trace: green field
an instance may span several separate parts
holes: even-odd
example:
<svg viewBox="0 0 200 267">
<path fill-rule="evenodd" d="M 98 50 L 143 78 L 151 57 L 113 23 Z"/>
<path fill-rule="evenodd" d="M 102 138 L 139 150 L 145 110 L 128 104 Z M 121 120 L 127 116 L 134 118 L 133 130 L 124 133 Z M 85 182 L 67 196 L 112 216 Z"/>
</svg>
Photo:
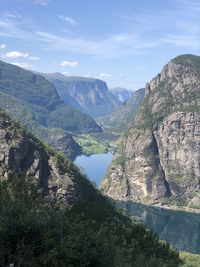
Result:
<svg viewBox="0 0 200 267">
<path fill-rule="evenodd" d="M 184 264 L 183 267 L 200 267 L 200 254 L 193 254 L 186 252 L 180 252 L 180 255 L 183 260 L 184 260 Z"/>
<path fill-rule="evenodd" d="M 82 147 L 83 152 L 85 155 L 98 154 L 104 153 L 108 152 L 109 146 L 105 144 L 104 144 L 96 139 L 90 135 L 81 135 L 79 136 L 75 136 L 74 138 L 77 143 Z"/>
</svg>

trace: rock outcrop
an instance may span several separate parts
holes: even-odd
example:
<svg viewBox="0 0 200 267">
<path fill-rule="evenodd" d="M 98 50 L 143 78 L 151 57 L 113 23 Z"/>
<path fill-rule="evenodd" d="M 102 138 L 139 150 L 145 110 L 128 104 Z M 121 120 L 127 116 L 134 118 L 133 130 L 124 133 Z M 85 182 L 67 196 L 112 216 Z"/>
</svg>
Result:
<svg viewBox="0 0 200 267">
<path fill-rule="evenodd" d="M 20 128 L 18 124 L 10 120 L 4 113 L 0 112 L 0 179 L 8 179 L 15 174 L 24 175 L 33 178 L 35 182 L 42 190 L 44 194 L 52 198 L 60 198 L 64 199 L 65 203 L 69 205 L 77 201 L 81 198 L 86 198 L 88 193 L 88 195 L 93 194 L 93 189 L 85 178 L 80 174 L 78 170 L 71 161 L 54 152 L 47 148 L 36 138 Z"/>
<path fill-rule="evenodd" d="M 127 101 L 134 95 L 134 91 L 132 90 L 131 90 L 124 88 L 118 87 L 114 87 L 116 88 L 111 88 L 108 90 L 117 97 L 119 101 L 123 103 Z"/>
<path fill-rule="evenodd" d="M 98 79 L 92 78 L 81 77 L 71 76 L 65 76 L 59 73 L 54 73 L 50 74 L 41 74 L 52 83 L 58 91 L 59 95 L 64 102 L 70 106 L 92 116 L 96 118 L 99 117 L 104 116 L 110 113 L 115 110 L 118 106 L 122 104 L 118 97 L 111 93 L 108 89 L 106 82 Z"/>
<path fill-rule="evenodd" d="M 200 206 L 200 56 L 184 55 L 174 59 L 163 68 L 162 72 L 155 77 L 146 87 L 146 94 L 141 108 L 134 121 L 134 126 L 123 140 L 121 148 L 117 152 L 107 175 L 102 182 L 101 187 L 105 194 L 116 199 L 125 200 L 133 200 L 148 204 L 157 204 L 161 205 L 168 204 L 175 204 L 199 208 Z"/>
</svg>

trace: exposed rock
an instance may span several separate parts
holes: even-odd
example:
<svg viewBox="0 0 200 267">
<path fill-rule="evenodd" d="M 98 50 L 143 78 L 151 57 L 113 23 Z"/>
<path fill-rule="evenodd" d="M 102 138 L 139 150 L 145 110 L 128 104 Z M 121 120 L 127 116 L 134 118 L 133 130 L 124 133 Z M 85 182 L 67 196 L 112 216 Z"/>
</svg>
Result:
<svg viewBox="0 0 200 267">
<path fill-rule="evenodd" d="M 149 83 L 146 87 L 146 95 L 142 106 L 134 121 L 135 127 L 130 130 L 128 135 L 124 138 L 122 149 L 118 151 L 110 168 L 107 175 L 102 183 L 101 188 L 107 195 L 116 199 L 134 200 L 149 204 L 163 204 L 167 202 L 189 206 L 200 207 L 200 110 L 200 57 L 185 55 L 176 58 L 166 65 L 160 74 Z"/>
<path fill-rule="evenodd" d="M 108 90 L 112 92 L 112 94 L 113 94 L 117 97 L 120 102 L 124 103 L 124 102 L 129 100 L 134 94 L 134 91 L 132 90 L 127 89 L 119 87 L 115 87 L 117 88 L 111 88 Z"/>
<path fill-rule="evenodd" d="M 23 174 L 33 178 L 38 185 L 38 186 L 42 188 L 44 194 L 53 197 L 61 198 L 65 200 L 66 204 L 72 204 L 80 198 L 87 195 L 87 192 L 93 192 L 89 185 L 88 188 L 87 182 L 80 174 L 69 160 L 65 159 L 51 151 L 46 149 L 42 143 L 19 127 L 19 125 L 11 121 L 8 117 L 1 113 L 0 116 L 0 179 L 9 179 L 11 174 Z"/>
<path fill-rule="evenodd" d="M 70 76 L 66 76 L 59 73 L 45 74 L 41 74 L 52 83 L 58 91 L 59 95 L 64 102 L 74 108 L 92 116 L 93 117 L 99 117 L 104 116 L 110 113 L 115 110 L 118 106 L 122 104 L 118 97 L 111 93 L 108 89 L 106 82 L 98 79 L 82 77 Z"/>
</svg>

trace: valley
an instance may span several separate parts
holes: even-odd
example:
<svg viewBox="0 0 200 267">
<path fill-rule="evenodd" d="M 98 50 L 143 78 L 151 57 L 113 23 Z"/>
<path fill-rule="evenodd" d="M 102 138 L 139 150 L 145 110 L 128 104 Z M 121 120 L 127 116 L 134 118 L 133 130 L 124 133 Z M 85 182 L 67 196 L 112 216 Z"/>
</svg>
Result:
<svg viewBox="0 0 200 267">
<path fill-rule="evenodd" d="M 80 167 L 80 175 L 86 176 L 95 187 L 99 188 L 103 194 L 115 200 L 114 205 L 125 214 L 145 224 L 148 229 L 156 232 L 161 240 L 165 240 L 173 247 L 181 251 L 186 251 L 190 253 L 200 253 L 198 246 L 199 242 L 198 229 L 200 222 L 200 215 L 198 211 L 198 188 L 194 191 L 196 185 L 191 183 L 192 179 L 186 180 L 183 190 L 184 174 L 178 173 L 170 183 L 168 175 L 173 172 L 164 169 L 164 164 L 172 164 L 176 160 L 176 168 L 185 161 L 184 152 L 176 152 L 176 144 L 172 152 L 167 148 L 169 139 L 184 137 L 177 142 L 184 140 L 183 146 L 188 149 L 193 146 L 193 160 L 196 150 L 196 160 L 198 157 L 199 149 L 194 150 L 195 145 L 198 141 L 198 98 L 199 90 L 195 89 L 198 84 L 198 76 L 195 76 L 198 68 L 199 57 L 184 55 L 173 60 L 165 66 L 162 72 L 147 85 L 145 89 L 140 89 L 129 95 L 125 89 L 125 97 L 130 97 L 103 117 L 95 118 L 89 117 L 83 107 L 76 109 L 73 103 L 60 98 L 54 87 L 41 76 L 1 62 L 1 71 L 2 77 L 0 91 L 1 96 L 0 107 L 38 137 L 49 144 L 49 146 L 38 143 L 35 149 L 40 151 L 42 146 L 46 147 L 52 156 L 43 155 L 44 159 L 31 157 L 31 142 L 27 140 L 21 143 L 20 139 L 13 143 L 14 147 L 8 150 L 2 146 L 1 159 L 1 175 L 8 178 L 14 170 L 18 171 L 23 166 L 29 175 L 37 176 L 38 184 L 44 185 L 43 190 L 46 194 L 63 198 L 69 203 L 73 203 L 77 199 L 84 197 L 83 183 L 70 175 L 67 179 L 59 181 L 57 173 L 61 174 L 59 160 L 64 160 L 66 154 Z M 7 134 L 13 138 L 19 124 L 12 124 L 2 111 L 1 133 L 2 142 Z M 53 84 L 68 80 L 73 83 L 74 88 L 79 88 L 80 79 L 86 88 L 91 81 L 78 77 L 77 86 L 75 77 L 64 78 L 58 74 L 48 75 L 48 79 L 54 77 Z M 40 101 L 29 98 L 27 94 L 17 95 L 15 88 L 23 88 L 24 79 L 33 95 L 41 87 L 45 89 L 40 96 Z M 145 159 L 147 173 L 144 179 L 141 175 L 141 166 L 128 165 L 133 163 L 136 155 Z M 3 167 L 8 151 L 20 154 L 20 161 L 14 161 L 5 167 Z M 7 69 L 23 79 L 17 84 L 6 76 Z M 184 85 L 182 90 L 186 90 L 183 97 L 170 89 L 179 88 L 179 82 Z M 158 159 L 158 149 L 160 157 L 170 152 L 174 158 L 165 162 L 164 159 Z M 55 147 L 58 152 L 64 153 L 58 161 L 54 161 L 55 154 L 50 149 Z M 187 82 L 180 76 L 186 65 L 187 69 Z M 192 176 L 199 171 L 197 165 L 192 165 L 194 169 Z M 43 176 L 47 177 L 50 175 L 51 182 L 41 180 Z M 77 170 L 69 160 L 68 164 L 76 173 Z M 69 87 L 62 84 L 62 94 Z M 51 165 L 50 169 L 43 166 L 49 162 Z M 170 80 L 168 72 L 177 80 Z M 52 179 L 55 174 L 57 178 L 56 185 Z M 191 193 L 186 191 L 189 186 L 193 188 Z M 187 83 L 190 83 L 190 92 L 187 91 Z M 48 94 L 53 102 L 49 105 Z M 11 128 L 6 134 L 4 127 Z M 176 231 L 177 227 L 182 230 L 182 234 Z M 28 161 L 22 158 L 29 154 Z M 194 125 L 192 135 L 190 134 L 192 125 Z M 119 96 L 122 100 L 122 88 Z M 138 174 L 141 181 L 135 179 Z M 28 84 L 31 78 L 33 84 Z M 154 102 L 158 97 L 160 102 Z M 70 120 L 65 117 L 65 111 Z M 184 235 L 187 229 L 189 235 Z M 155 171 L 157 179 L 153 177 Z M 164 128 L 170 125 L 170 129 Z M 29 136 L 21 132 L 23 136 Z M 152 188 L 156 185 L 156 191 Z M 187 137 L 184 131 L 188 132 Z M 173 95 L 173 100 L 169 97 Z M 169 173 L 164 175 L 164 171 Z M 183 197 L 183 192 L 187 197 Z M 171 74 L 174 70 L 175 74 Z M 190 138 L 188 142 L 186 138 Z"/>
<path fill-rule="evenodd" d="M 200 4 L 198 0 L 179 0 L 157 1 L 152 0 L 102 1 L 0 0 L 0 267 L 200 267 L 200 45 Z"/>
</svg>

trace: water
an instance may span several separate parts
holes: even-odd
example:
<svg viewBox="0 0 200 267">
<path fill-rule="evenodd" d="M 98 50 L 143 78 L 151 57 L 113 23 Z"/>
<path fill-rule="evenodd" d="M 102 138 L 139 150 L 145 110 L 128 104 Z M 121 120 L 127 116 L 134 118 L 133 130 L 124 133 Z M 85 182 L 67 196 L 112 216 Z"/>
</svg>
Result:
<svg viewBox="0 0 200 267">
<path fill-rule="evenodd" d="M 118 201 L 117 204 L 125 209 L 129 215 L 130 215 L 144 223 L 147 227 L 149 229 L 155 232 L 159 235 L 160 239 L 168 242 L 175 248 L 181 251 L 187 251 L 193 253 L 200 253 L 200 214 L 191 213 L 182 211 L 177 211 L 164 209 L 160 208 L 156 208 L 135 203 Z M 76 158 L 75 162 L 79 167 L 84 168 L 85 172 L 89 178 L 99 186 L 100 183 L 105 174 L 106 170 L 110 163 L 112 159 L 112 153 L 105 154 L 98 154 L 92 155 L 88 157 L 83 155 Z"/>
<path fill-rule="evenodd" d="M 200 214 L 181 211 L 170 210 L 161 208 L 156 208 L 135 203 L 125 202 L 118 202 L 118 205 L 122 206 L 128 213 L 138 219 L 146 225 L 148 229 L 152 230 L 158 234 L 161 240 L 164 240 L 171 244 L 173 247 L 181 251 L 187 251 L 192 253 L 196 253 L 200 254 Z"/>
<path fill-rule="evenodd" d="M 100 183 L 105 174 L 108 167 L 111 161 L 113 156 L 111 152 L 107 153 L 101 154 L 95 154 L 90 156 L 86 156 L 82 155 L 77 157 L 75 161 L 75 164 L 81 168 L 92 182 L 94 182 L 98 187 Z"/>
</svg>

